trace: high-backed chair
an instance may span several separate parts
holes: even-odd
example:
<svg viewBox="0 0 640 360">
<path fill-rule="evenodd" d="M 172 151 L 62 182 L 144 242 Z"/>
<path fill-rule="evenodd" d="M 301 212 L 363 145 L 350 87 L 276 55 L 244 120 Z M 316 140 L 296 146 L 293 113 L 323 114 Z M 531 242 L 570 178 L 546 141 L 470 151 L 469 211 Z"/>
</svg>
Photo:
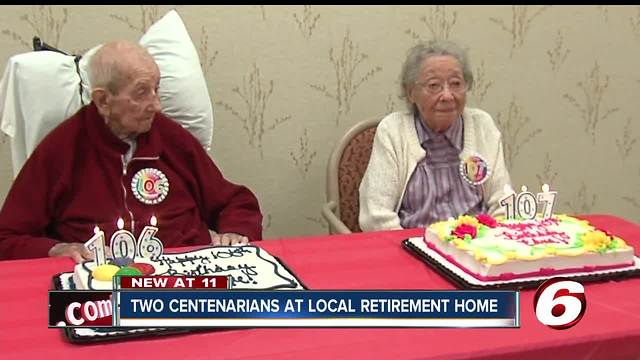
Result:
<svg viewBox="0 0 640 360">
<path fill-rule="evenodd" d="M 369 161 L 376 128 L 382 117 L 376 117 L 367 119 L 356 124 L 342 137 L 335 146 L 328 162 L 326 183 L 327 201 L 322 208 L 322 215 L 328 221 L 330 234 L 341 233 L 361 232 L 358 222 L 359 208 L 359 186 Z"/>
</svg>

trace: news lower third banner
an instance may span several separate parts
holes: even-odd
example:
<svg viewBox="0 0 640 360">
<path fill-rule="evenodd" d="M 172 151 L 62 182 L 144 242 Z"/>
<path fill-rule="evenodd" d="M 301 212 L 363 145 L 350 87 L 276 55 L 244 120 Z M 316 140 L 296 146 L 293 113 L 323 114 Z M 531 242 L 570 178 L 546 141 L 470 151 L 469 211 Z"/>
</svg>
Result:
<svg viewBox="0 0 640 360">
<path fill-rule="evenodd" d="M 180 290 L 146 290 L 99 291 L 49 291 L 49 327 L 108 327 L 112 326 L 129 327 L 519 327 L 519 293 L 514 291 L 290 291 L 209 290 L 205 289 Z"/>
<path fill-rule="evenodd" d="M 113 292 L 113 325 L 125 327 L 341 327 L 519 327 L 519 293 L 514 291 L 298 291 L 280 290 L 276 291 L 220 290 L 181 290 L 131 290 Z"/>
</svg>

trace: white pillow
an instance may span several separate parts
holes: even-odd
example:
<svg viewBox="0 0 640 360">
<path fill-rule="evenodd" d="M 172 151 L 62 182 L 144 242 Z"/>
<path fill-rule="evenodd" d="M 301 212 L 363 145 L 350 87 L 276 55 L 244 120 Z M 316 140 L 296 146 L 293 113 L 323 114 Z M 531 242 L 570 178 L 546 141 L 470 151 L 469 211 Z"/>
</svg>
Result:
<svg viewBox="0 0 640 360">
<path fill-rule="evenodd" d="M 74 57 L 50 51 L 40 51 L 16 55 L 10 58 L 0 84 L 0 129 L 11 137 L 12 159 L 15 177 L 27 158 L 46 134 L 61 122 L 76 112 L 82 105 L 80 99 L 80 77 L 76 71 Z M 206 150 L 210 150 L 213 127 L 213 110 L 206 83 L 197 52 L 181 19 L 175 10 L 171 11 L 149 28 L 147 32 L 140 40 L 140 44 L 146 48 L 158 64 L 161 74 L 159 94 L 163 113 L 175 120 L 194 135 Z M 90 103 L 88 78 L 86 73 L 89 57 L 100 46 L 96 46 L 85 54 L 79 62 L 84 104 Z"/>
<path fill-rule="evenodd" d="M 15 177 L 28 157 L 39 143 L 41 139 L 61 122 L 75 113 L 81 106 L 79 90 L 80 79 L 76 71 L 74 57 L 51 51 L 25 53 L 13 56 L 9 60 L 0 83 L 0 129 L 11 138 L 11 145 L 13 172 Z"/>
<path fill-rule="evenodd" d="M 209 93 L 197 51 L 181 18 L 175 10 L 172 10 L 161 19 L 149 28 L 147 32 L 140 40 L 140 44 L 146 48 L 156 61 L 161 71 L 161 80 L 159 92 L 163 113 L 169 117 L 178 121 L 197 138 L 206 150 L 210 150 L 213 128 L 213 110 Z"/>
<path fill-rule="evenodd" d="M 197 138 L 204 148 L 208 151 L 211 145 L 213 126 L 213 110 L 206 83 L 197 51 L 191 40 L 183 21 L 175 10 L 171 10 L 162 18 L 152 25 L 142 37 L 139 42 L 150 54 L 159 66 L 161 76 L 159 94 L 161 102 L 162 112 L 171 118 L 179 122 Z M 90 86 L 87 74 L 89 58 L 102 45 L 98 45 L 89 51 L 81 58 L 79 66 L 86 98 L 90 98 Z"/>
</svg>

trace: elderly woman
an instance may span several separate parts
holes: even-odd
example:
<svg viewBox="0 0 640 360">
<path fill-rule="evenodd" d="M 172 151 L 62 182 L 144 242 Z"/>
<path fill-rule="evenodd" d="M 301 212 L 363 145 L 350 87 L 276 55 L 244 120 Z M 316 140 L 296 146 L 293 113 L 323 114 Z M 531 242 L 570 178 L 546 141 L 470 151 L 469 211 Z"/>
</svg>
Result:
<svg viewBox="0 0 640 360">
<path fill-rule="evenodd" d="M 417 45 L 410 50 L 402 68 L 401 79 L 402 93 L 411 111 L 391 113 L 382 120 L 377 128 L 370 160 L 360 186 L 360 205 L 359 224 L 364 231 L 404 228 L 423 227 L 435 222 L 464 214 L 487 213 L 494 216 L 502 213 L 502 207 L 498 204 L 505 185 L 510 183 L 510 177 L 505 165 L 501 135 L 490 115 L 482 110 L 465 107 L 466 93 L 473 85 L 473 77 L 465 50 L 450 41 L 434 41 Z"/>
</svg>

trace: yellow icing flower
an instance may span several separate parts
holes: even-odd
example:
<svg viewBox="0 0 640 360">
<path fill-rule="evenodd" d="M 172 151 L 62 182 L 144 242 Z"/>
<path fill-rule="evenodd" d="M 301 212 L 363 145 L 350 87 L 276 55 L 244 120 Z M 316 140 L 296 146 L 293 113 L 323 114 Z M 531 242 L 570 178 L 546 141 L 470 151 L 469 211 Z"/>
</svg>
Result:
<svg viewBox="0 0 640 360">
<path fill-rule="evenodd" d="M 473 252 L 474 257 L 477 261 L 485 263 L 487 258 L 486 254 L 484 252 L 479 249 L 475 250 Z"/>
<path fill-rule="evenodd" d="M 458 248 L 462 250 L 468 250 L 469 248 L 468 244 L 463 240 L 458 238 L 455 238 L 453 241 L 454 245 Z"/>
<path fill-rule="evenodd" d="M 448 222 L 444 221 L 440 221 L 431 225 L 429 228 L 432 230 L 442 239 L 449 235 Z"/>
<path fill-rule="evenodd" d="M 466 215 L 462 215 L 460 216 L 459 216 L 454 225 L 454 228 L 464 224 L 470 225 L 476 228 L 478 228 L 480 225 L 479 221 L 475 218 L 476 217 Z"/>
<path fill-rule="evenodd" d="M 611 238 L 607 234 L 599 230 L 591 231 L 583 234 L 582 239 L 584 248 L 588 251 L 595 252 L 600 252 L 605 251 L 611 242 Z"/>
</svg>

